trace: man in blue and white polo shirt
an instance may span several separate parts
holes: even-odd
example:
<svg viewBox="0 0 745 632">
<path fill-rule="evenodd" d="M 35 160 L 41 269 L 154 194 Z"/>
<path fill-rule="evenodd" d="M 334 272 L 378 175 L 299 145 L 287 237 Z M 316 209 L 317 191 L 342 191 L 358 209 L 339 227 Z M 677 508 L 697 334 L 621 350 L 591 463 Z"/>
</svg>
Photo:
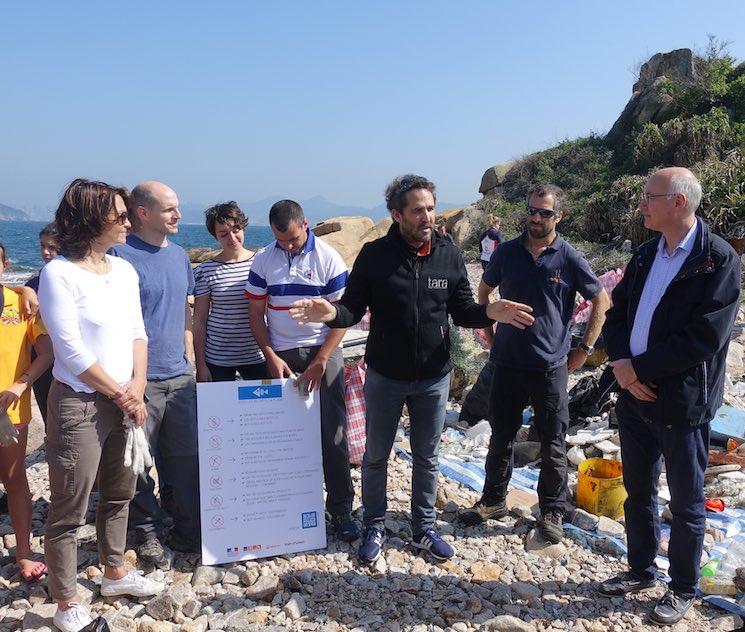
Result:
<svg viewBox="0 0 745 632">
<path fill-rule="evenodd" d="M 276 240 L 255 255 L 246 287 L 246 293 L 249 298 L 249 321 L 255 340 L 265 356 L 270 378 L 298 376 L 298 382 L 306 392 L 320 389 L 323 466 L 327 493 L 326 508 L 331 517 L 333 530 L 338 540 L 353 541 L 359 537 L 359 530 L 351 516 L 353 493 L 345 434 L 346 420 L 344 389 L 343 358 L 340 345 L 345 329 L 328 329 L 324 324 L 302 327 L 290 317 L 289 309 L 294 300 L 311 297 L 324 298 L 333 303 L 342 298 L 349 271 L 340 256 L 332 247 L 317 239 L 309 229 L 302 208 L 295 201 L 283 200 L 273 205 L 268 217 Z"/>
</svg>

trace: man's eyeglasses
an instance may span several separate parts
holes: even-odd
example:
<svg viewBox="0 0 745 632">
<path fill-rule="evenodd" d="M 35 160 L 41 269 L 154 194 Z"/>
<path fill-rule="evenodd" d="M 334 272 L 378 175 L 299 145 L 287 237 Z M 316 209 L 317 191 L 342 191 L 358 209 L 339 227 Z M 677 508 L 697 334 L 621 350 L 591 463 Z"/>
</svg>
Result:
<svg viewBox="0 0 745 632">
<path fill-rule="evenodd" d="M 640 193 L 640 201 L 647 203 L 649 203 L 650 199 L 658 197 L 668 197 L 675 195 L 675 193 L 651 194 L 646 192 Z"/>
<path fill-rule="evenodd" d="M 530 206 L 526 206 L 526 213 L 530 216 L 535 216 L 537 213 L 540 217 L 545 218 L 549 218 L 555 216 L 558 211 L 552 210 L 535 208 Z"/>
</svg>

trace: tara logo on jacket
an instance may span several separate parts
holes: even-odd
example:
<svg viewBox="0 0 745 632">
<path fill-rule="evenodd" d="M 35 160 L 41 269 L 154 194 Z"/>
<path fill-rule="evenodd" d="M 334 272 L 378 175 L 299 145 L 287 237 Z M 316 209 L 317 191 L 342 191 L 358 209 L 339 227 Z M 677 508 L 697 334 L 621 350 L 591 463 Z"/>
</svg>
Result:
<svg viewBox="0 0 745 632">
<path fill-rule="evenodd" d="M 448 289 L 448 279 L 446 278 L 441 279 L 428 277 L 428 289 Z"/>
</svg>

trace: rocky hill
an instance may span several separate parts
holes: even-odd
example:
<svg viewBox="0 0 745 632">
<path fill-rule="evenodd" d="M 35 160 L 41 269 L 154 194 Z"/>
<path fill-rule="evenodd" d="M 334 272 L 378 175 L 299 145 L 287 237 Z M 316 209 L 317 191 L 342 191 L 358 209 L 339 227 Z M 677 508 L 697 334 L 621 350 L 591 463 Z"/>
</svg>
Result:
<svg viewBox="0 0 745 632">
<path fill-rule="evenodd" d="M 2 204 L 0 204 L 0 221 L 30 221 L 31 219 L 24 211 Z"/>
<path fill-rule="evenodd" d="M 662 166 L 674 165 L 689 166 L 703 182 L 704 196 L 700 212 L 716 231 L 741 248 L 745 242 L 745 62 L 740 63 L 726 52 L 726 47 L 712 38 L 706 51 L 696 53 L 689 49 L 680 49 L 655 55 L 642 65 L 630 99 L 608 134 L 604 136 L 593 135 L 566 141 L 543 151 L 528 155 L 517 161 L 491 167 L 483 175 L 479 191 L 484 197 L 472 205 L 449 213 L 448 226 L 466 249 L 471 248 L 488 212 L 504 217 L 508 234 L 518 231 L 523 215 L 524 195 L 530 184 L 541 180 L 561 186 L 567 193 L 568 210 L 562 225 L 563 232 L 592 245 L 617 246 L 627 239 L 636 245 L 648 237 L 637 208 L 638 197 L 649 173 Z"/>
</svg>

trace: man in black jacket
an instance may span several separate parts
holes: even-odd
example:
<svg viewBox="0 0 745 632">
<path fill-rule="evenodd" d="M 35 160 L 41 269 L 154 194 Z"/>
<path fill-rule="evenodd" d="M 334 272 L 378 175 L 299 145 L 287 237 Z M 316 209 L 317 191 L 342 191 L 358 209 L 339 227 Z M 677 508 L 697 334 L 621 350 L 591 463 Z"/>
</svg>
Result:
<svg viewBox="0 0 745 632">
<path fill-rule="evenodd" d="M 295 301 L 291 314 L 301 322 L 324 322 L 331 328 L 349 327 L 358 322 L 369 306 L 371 319 L 366 352 L 367 371 L 365 387 L 367 441 L 362 467 L 362 486 L 365 532 L 359 550 L 361 561 L 372 562 L 379 557 L 385 537 L 387 462 L 395 437 L 404 403 L 408 405 L 411 427 L 410 439 L 413 459 L 412 494 L 413 546 L 428 550 L 437 559 L 449 559 L 453 554 L 453 548 L 439 536 L 434 526 L 438 467 L 437 453 L 445 415 L 451 367 L 448 315 L 460 326 L 482 328 L 496 321 L 510 323 L 521 329 L 532 324 L 531 307 L 504 300 L 485 307 L 474 302 L 460 250 L 434 232 L 435 186 L 425 178 L 409 174 L 395 179 L 386 189 L 386 201 L 394 222 L 386 236 L 364 246 L 354 264 L 343 298 L 335 306 L 320 298 Z"/>
<path fill-rule="evenodd" d="M 653 174 L 647 182 L 640 201 L 645 227 L 663 233 L 641 245 L 628 265 L 624 277 L 613 292 L 613 308 L 608 312 L 604 332 L 607 349 L 621 393 L 617 405 L 625 485 L 628 495 L 625 506 L 629 570 L 599 585 L 601 595 L 617 596 L 650 588 L 657 584 L 656 556 L 659 545 L 659 514 L 657 490 L 663 456 L 671 499 L 672 525 L 668 551 L 670 584 L 650 615 L 653 622 L 670 625 L 680 621 L 693 603 L 706 524 L 704 485 L 709 439 L 709 423 L 722 401 L 727 349 L 739 301 L 740 262 L 734 250 L 695 215 L 702 196 L 700 183 L 687 168 L 664 168 Z"/>
</svg>

